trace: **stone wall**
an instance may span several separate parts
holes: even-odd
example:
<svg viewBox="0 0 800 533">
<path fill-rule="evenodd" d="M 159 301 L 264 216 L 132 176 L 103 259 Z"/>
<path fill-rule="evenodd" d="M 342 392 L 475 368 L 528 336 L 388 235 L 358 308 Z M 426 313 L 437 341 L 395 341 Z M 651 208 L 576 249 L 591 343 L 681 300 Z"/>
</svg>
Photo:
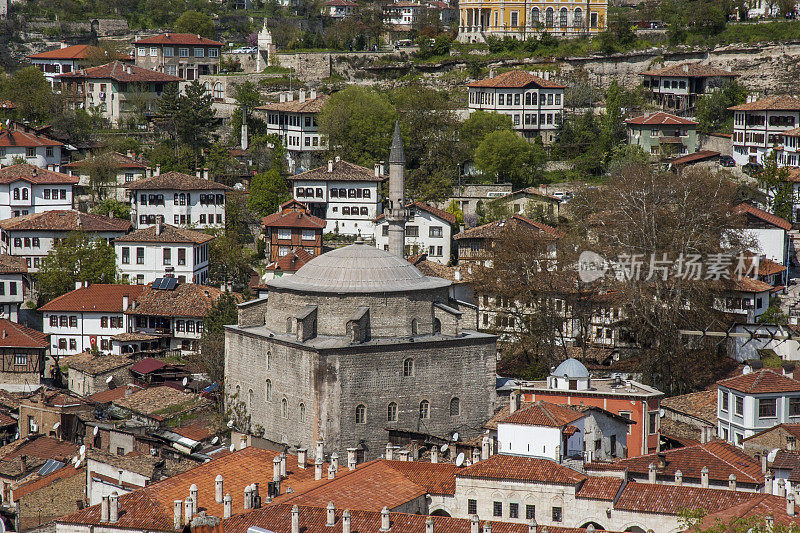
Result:
<svg viewBox="0 0 800 533">
<path fill-rule="evenodd" d="M 273 58 L 274 64 L 293 69 L 294 74 L 301 80 L 308 82 L 317 82 L 322 79 L 336 74 L 352 80 L 358 77 L 357 71 L 365 67 L 375 66 L 391 60 L 401 61 L 407 57 L 405 52 L 391 51 L 387 52 L 345 52 L 335 53 L 321 52 L 317 53 L 313 52 L 288 54 L 275 54 Z"/>
<path fill-rule="evenodd" d="M 86 500 L 86 471 L 84 467 L 76 474 L 56 481 L 46 486 L 25 495 L 19 499 L 19 521 L 23 531 L 31 529 L 50 522 L 56 518 L 76 511 L 84 507 L 81 504 Z M 63 468 L 73 469 L 72 464 Z"/>
</svg>

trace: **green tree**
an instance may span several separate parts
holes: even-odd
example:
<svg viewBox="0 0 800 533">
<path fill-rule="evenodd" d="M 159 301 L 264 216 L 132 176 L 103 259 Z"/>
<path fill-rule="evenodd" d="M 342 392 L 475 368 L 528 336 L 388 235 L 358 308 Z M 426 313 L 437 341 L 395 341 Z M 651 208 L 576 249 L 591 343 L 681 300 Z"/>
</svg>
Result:
<svg viewBox="0 0 800 533">
<path fill-rule="evenodd" d="M 40 124 L 49 122 L 60 112 L 60 102 L 58 97 L 53 93 L 50 85 L 40 69 L 34 66 L 28 66 L 20 69 L 4 80 L 0 89 L 0 99 L 12 101 L 16 107 L 15 113 L 18 118 Z"/>
<path fill-rule="evenodd" d="M 632 23 L 626 14 L 618 12 L 609 17 L 607 30 L 600 34 L 599 39 L 601 50 L 607 53 L 612 53 L 624 50 L 634 42 L 636 38 Z"/>
<path fill-rule="evenodd" d="M 198 362 L 209 377 L 210 381 L 217 383 L 221 386 L 224 382 L 224 326 L 237 324 L 238 318 L 238 299 L 228 292 L 220 296 L 204 319 L 204 326 L 200 344 L 201 350 L 197 356 Z"/>
<path fill-rule="evenodd" d="M 111 198 L 108 198 L 96 204 L 91 210 L 92 213 L 103 216 L 112 216 L 110 217 L 126 220 L 130 220 L 130 204 Z"/>
<path fill-rule="evenodd" d="M 209 168 L 211 176 L 218 176 L 228 174 L 234 168 L 236 161 L 230 154 L 228 148 L 221 143 L 217 142 L 212 144 L 207 151 L 205 159 L 205 166 Z"/>
<path fill-rule="evenodd" d="M 251 210 L 262 217 L 276 212 L 280 205 L 291 198 L 291 195 L 286 180 L 277 169 L 273 168 L 265 172 L 254 175 L 251 180 L 250 187 L 250 193 L 248 199 L 248 205 Z"/>
<path fill-rule="evenodd" d="M 539 177 L 546 159 L 546 152 L 540 143 L 530 143 L 514 132 L 505 130 L 489 133 L 480 144 L 475 153 L 475 164 L 480 171 L 493 178 L 498 182 L 511 182 L 516 189 L 523 188 L 534 184 Z"/>
<path fill-rule="evenodd" d="M 215 32 L 213 20 L 207 15 L 194 10 L 185 11 L 175 22 L 174 27 L 175 33 L 188 33 L 202 36 L 211 39 L 215 38 Z"/>
<path fill-rule="evenodd" d="M 108 196 L 109 188 L 113 188 L 117 183 L 117 178 L 120 168 L 112 153 L 107 152 L 96 155 L 91 155 L 84 160 L 82 170 L 88 174 L 89 178 L 89 186 L 93 201 L 98 202 L 103 200 Z"/>
<path fill-rule="evenodd" d="M 764 159 L 764 168 L 760 174 L 759 179 L 759 188 L 766 193 L 769 210 L 775 215 L 788 220 L 792 220 L 793 192 L 793 185 L 788 179 L 788 167 L 778 167 L 777 162 L 777 152 L 773 149 Z"/>
<path fill-rule="evenodd" d="M 241 140 L 241 128 L 243 120 L 243 116 L 246 117 L 248 128 L 248 133 L 250 137 L 257 135 L 266 133 L 266 125 L 262 119 L 253 114 L 253 110 L 260 105 L 260 93 L 256 84 L 249 81 L 239 84 L 235 84 L 232 91 L 238 107 L 235 109 L 230 121 L 233 140 L 238 144 Z"/>
<path fill-rule="evenodd" d="M 200 151 L 210 144 L 211 134 L 216 121 L 212 107 L 213 97 L 207 93 L 199 81 L 195 80 L 185 86 L 184 94 L 179 97 L 178 113 L 176 119 L 176 128 L 179 139 L 194 150 L 196 162 L 199 162 Z"/>
<path fill-rule="evenodd" d="M 695 113 L 698 123 L 698 130 L 703 133 L 726 132 L 733 130 L 733 112 L 729 108 L 746 102 L 747 90 L 743 85 L 737 82 L 729 82 L 719 90 L 712 91 L 700 97 L 696 102 Z"/>
<path fill-rule="evenodd" d="M 210 270 L 209 274 L 213 284 L 231 287 L 236 290 L 241 290 L 246 287 L 252 267 L 256 259 L 255 253 L 240 242 L 237 234 L 230 232 L 226 232 L 216 236 L 210 245 Z"/>
<path fill-rule="evenodd" d="M 378 161 L 386 158 L 389 150 L 395 117 L 395 110 L 386 96 L 372 89 L 359 86 L 350 86 L 332 95 L 319 115 L 319 130 L 327 137 L 330 150 L 347 161 L 369 167 Z"/>
<path fill-rule="evenodd" d="M 177 118 L 179 114 L 181 101 L 178 84 L 170 83 L 164 85 L 162 93 L 157 102 L 157 104 L 161 118 L 158 123 L 159 127 L 169 135 L 173 139 L 177 139 Z"/>
<path fill-rule="evenodd" d="M 509 115 L 478 110 L 472 113 L 469 116 L 461 125 L 460 130 L 460 140 L 466 145 L 465 149 L 469 155 L 474 154 L 478 146 L 483 140 L 487 134 L 497 131 L 513 131 L 513 122 Z"/>
<path fill-rule="evenodd" d="M 40 301 L 49 301 L 74 289 L 76 281 L 95 283 L 114 283 L 117 278 L 116 259 L 114 247 L 104 239 L 95 239 L 82 232 L 74 232 L 55 246 L 43 260 L 40 270 L 34 275 L 39 292 Z"/>
<path fill-rule="evenodd" d="M 456 219 L 456 225 L 464 225 L 464 215 L 462 210 L 455 199 L 451 201 L 446 210 L 449 213 L 454 215 Z"/>
</svg>

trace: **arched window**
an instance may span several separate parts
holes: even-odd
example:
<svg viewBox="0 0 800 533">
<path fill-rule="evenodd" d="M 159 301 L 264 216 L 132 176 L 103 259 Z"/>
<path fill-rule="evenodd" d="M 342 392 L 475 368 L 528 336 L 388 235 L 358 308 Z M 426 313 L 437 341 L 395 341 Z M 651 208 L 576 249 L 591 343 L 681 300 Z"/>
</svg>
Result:
<svg viewBox="0 0 800 533">
<path fill-rule="evenodd" d="M 408 358 L 403 361 L 403 377 L 410 377 L 414 375 L 414 362 L 412 358 Z"/>
<path fill-rule="evenodd" d="M 209 95 L 211 95 L 212 91 L 212 87 L 210 82 L 206 81 L 203 85 L 205 93 Z"/>
<path fill-rule="evenodd" d="M 545 14 L 545 25 L 548 29 L 553 27 L 554 17 L 554 10 L 551 8 L 547 8 Z"/>
<path fill-rule="evenodd" d="M 418 333 L 418 321 L 415 317 L 411 322 L 411 334 L 413 335 L 417 335 Z"/>
<path fill-rule="evenodd" d="M 272 399 L 272 385 L 271 380 L 267 379 L 265 385 L 265 400 L 267 401 L 271 401 Z"/>
<path fill-rule="evenodd" d="M 568 24 L 568 11 L 566 7 L 560 9 L 559 26 L 562 28 L 566 28 Z"/>
<path fill-rule="evenodd" d="M 269 370 L 271 369 L 271 352 L 269 349 L 266 353 L 266 362 L 265 360 L 266 365 L 266 369 Z"/>
<path fill-rule="evenodd" d="M 366 408 L 364 404 L 359 404 L 355 410 L 355 422 L 358 424 L 366 424 Z"/>
<path fill-rule="evenodd" d="M 531 24 L 535 26 L 539 24 L 540 22 L 540 12 L 539 8 L 535 7 L 531 10 Z"/>
<path fill-rule="evenodd" d="M 180 193 L 179 196 L 179 205 L 186 205 L 186 196 L 184 193 Z"/>
<path fill-rule="evenodd" d="M 583 17 L 581 8 L 576 8 L 574 12 L 573 26 L 577 28 L 579 28 L 583 26 Z"/>
<path fill-rule="evenodd" d="M 460 399 L 457 397 L 455 397 L 450 400 L 449 412 L 450 410 L 450 416 L 456 416 L 460 415 Z"/>
<path fill-rule="evenodd" d="M 305 404 L 300 402 L 299 407 L 299 419 L 300 423 L 305 423 L 306 415 L 306 411 Z"/>
<path fill-rule="evenodd" d="M 237 399 L 240 399 L 241 397 L 241 389 L 240 385 L 236 385 L 236 390 L 235 395 Z"/>
<path fill-rule="evenodd" d="M 286 333 L 292 333 L 292 317 L 288 317 L 287 319 L 286 326 Z"/>
<path fill-rule="evenodd" d="M 392 402 L 388 404 L 387 413 L 387 422 L 397 422 L 397 403 Z"/>
<path fill-rule="evenodd" d="M 441 333 L 441 323 L 440 319 L 436 318 L 434 318 L 433 325 L 433 334 L 437 334 Z"/>
<path fill-rule="evenodd" d="M 252 389 L 248 389 L 248 408 L 251 412 L 252 411 L 254 407 L 254 394 Z"/>
<path fill-rule="evenodd" d="M 428 400 L 424 400 L 420 402 L 419 409 L 419 415 L 420 419 L 430 419 L 430 404 Z"/>
<path fill-rule="evenodd" d="M 217 82 L 214 86 L 214 93 L 213 95 L 215 99 L 223 99 L 224 95 L 223 86 L 221 82 Z"/>
<path fill-rule="evenodd" d="M 287 419 L 289 418 L 288 409 L 288 401 L 286 398 L 282 398 L 281 403 L 281 414 L 282 418 Z"/>
</svg>

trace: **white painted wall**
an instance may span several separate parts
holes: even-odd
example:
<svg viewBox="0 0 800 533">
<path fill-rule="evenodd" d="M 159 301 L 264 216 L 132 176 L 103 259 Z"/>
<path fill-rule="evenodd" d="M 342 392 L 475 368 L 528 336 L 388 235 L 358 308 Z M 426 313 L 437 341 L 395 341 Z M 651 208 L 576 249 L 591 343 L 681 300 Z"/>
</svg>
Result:
<svg viewBox="0 0 800 533">
<path fill-rule="evenodd" d="M 449 262 L 451 254 L 452 230 L 450 224 L 427 211 L 419 209 L 414 209 L 415 216 L 406 222 L 405 246 L 410 249 L 407 255 L 414 255 L 424 253 L 428 254 L 427 259 L 444 265 Z M 376 224 L 375 237 L 376 248 L 388 250 L 388 222 L 384 217 Z M 417 228 L 417 236 L 410 235 L 409 226 Z M 434 233 L 430 233 L 433 227 Z M 440 234 L 441 236 L 431 236 Z"/>
<path fill-rule="evenodd" d="M 35 147 L 35 155 L 27 156 L 27 148 L 23 146 L 16 147 L 0 147 L 0 166 L 9 166 L 13 164 L 15 159 L 21 157 L 27 163 L 41 168 L 45 168 L 60 172 L 62 146 L 45 147 L 41 146 Z"/>
<path fill-rule="evenodd" d="M 131 201 L 132 221 L 136 229 L 155 223 L 145 221 L 142 217 L 162 215 L 165 223 L 178 226 L 191 226 L 197 228 L 218 227 L 224 224 L 225 219 L 224 190 L 197 190 L 187 191 L 165 190 L 140 190 L 131 192 Z M 215 201 L 213 205 L 200 203 L 200 194 L 205 195 L 215 194 Z M 163 205 L 159 204 L 153 205 L 150 200 L 152 195 L 163 196 Z M 181 205 L 181 195 L 188 196 L 185 205 Z M 216 203 L 217 194 L 222 196 L 222 203 Z M 147 197 L 147 204 L 142 203 L 142 196 Z M 205 218 L 205 222 L 201 222 L 201 216 Z M 178 201 L 174 200 L 177 193 Z M 213 222 L 209 219 L 213 216 Z"/>
<path fill-rule="evenodd" d="M 209 258 L 208 243 L 196 245 L 185 243 L 139 243 L 125 242 L 115 244 L 117 266 L 121 273 L 123 280 L 129 280 L 134 283 L 149 284 L 157 278 L 164 277 L 167 272 L 167 268 L 173 268 L 169 273 L 178 278 L 183 277 L 185 283 L 204 283 L 208 280 Z M 144 252 L 144 258 L 142 264 L 138 263 L 139 248 Z M 179 264 L 180 250 L 184 250 L 185 258 L 184 264 Z M 128 250 L 128 263 L 124 262 L 124 249 Z M 169 250 L 169 260 L 165 261 L 165 250 Z"/>
</svg>

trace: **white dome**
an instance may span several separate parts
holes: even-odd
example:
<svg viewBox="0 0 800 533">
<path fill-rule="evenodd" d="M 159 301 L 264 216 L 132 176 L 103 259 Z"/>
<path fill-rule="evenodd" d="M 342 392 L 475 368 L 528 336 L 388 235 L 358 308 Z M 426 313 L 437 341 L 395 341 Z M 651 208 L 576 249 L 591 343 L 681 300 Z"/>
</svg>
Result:
<svg viewBox="0 0 800 533">
<path fill-rule="evenodd" d="M 569 358 L 562 362 L 550 375 L 561 378 L 565 377 L 569 379 L 582 379 L 590 377 L 588 370 L 581 362 L 573 358 Z"/>
<path fill-rule="evenodd" d="M 413 291 L 445 287 L 450 285 L 450 281 L 440 278 L 425 276 L 414 266 L 404 259 L 377 248 L 361 243 L 357 243 L 330 251 L 311 260 L 293 275 L 276 278 L 265 283 L 271 287 L 308 292 L 339 293 L 372 293 Z"/>
</svg>

